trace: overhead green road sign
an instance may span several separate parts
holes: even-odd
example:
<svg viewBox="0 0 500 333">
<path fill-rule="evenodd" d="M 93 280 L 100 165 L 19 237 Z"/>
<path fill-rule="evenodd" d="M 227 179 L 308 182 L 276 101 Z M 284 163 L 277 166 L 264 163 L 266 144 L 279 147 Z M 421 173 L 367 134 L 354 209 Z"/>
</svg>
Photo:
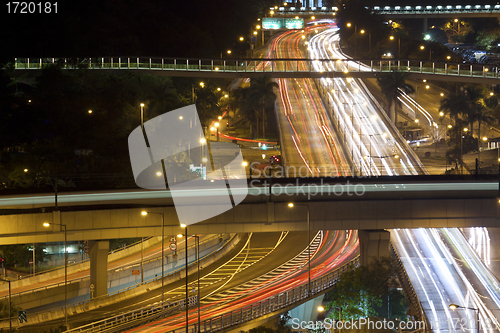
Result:
<svg viewBox="0 0 500 333">
<path fill-rule="evenodd" d="M 304 27 L 304 19 L 302 18 L 262 18 L 262 27 L 264 30 L 287 29 L 303 29 Z"/>
<path fill-rule="evenodd" d="M 285 27 L 288 29 L 303 29 L 304 27 L 304 19 L 302 18 L 285 18 Z"/>
<path fill-rule="evenodd" d="M 262 28 L 265 29 L 282 29 L 284 26 L 283 18 L 262 18 Z"/>
</svg>

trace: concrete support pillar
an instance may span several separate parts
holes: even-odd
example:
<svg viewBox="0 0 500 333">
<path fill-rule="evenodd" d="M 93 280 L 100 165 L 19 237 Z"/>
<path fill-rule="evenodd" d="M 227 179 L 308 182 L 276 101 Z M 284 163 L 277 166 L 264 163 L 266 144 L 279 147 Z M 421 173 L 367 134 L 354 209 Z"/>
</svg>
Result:
<svg viewBox="0 0 500 333">
<path fill-rule="evenodd" d="M 109 247 L 109 241 L 89 241 L 90 255 L 90 283 L 94 285 L 94 289 L 93 296 L 96 297 L 101 296 L 107 294 L 107 266 Z"/>
<path fill-rule="evenodd" d="M 423 20 L 423 33 L 425 34 L 427 32 L 428 26 L 428 21 L 427 17 L 424 17 Z"/>
<path fill-rule="evenodd" d="M 360 247 L 360 263 L 365 266 L 370 264 L 373 259 L 377 259 L 381 257 L 389 257 L 389 251 L 390 233 L 386 231 L 382 230 L 359 230 L 358 232 Z"/>
</svg>

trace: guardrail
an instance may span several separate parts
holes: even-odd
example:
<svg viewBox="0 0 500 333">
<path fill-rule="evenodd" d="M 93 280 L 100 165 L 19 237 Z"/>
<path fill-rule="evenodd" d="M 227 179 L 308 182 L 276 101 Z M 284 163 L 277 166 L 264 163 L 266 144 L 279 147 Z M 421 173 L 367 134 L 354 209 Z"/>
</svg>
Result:
<svg viewBox="0 0 500 333">
<path fill-rule="evenodd" d="M 250 321 L 293 305 L 299 305 L 303 300 L 311 298 L 315 295 L 333 286 L 336 282 L 341 274 L 355 267 L 359 266 L 359 255 L 357 257 L 333 271 L 321 277 L 311 281 L 311 294 L 308 294 L 308 284 L 306 283 L 289 290 L 267 298 L 258 302 L 245 306 L 240 309 L 232 311 L 201 321 L 199 329 L 197 323 L 189 325 L 187 332 L 185 327 L 168 331 L 168 333 L 180 333 L 216 332 L 242 323 Z"/>
<path fill-rule="evenodd" d="M 66 332 L 78 332 L 82 333 L 99 332 L 106 330 L 107 332 L 120 331 L 125 327 L 130 328 L 134 326 L 134 322 L 138 322 L 149 321 L 161 318 L 168 314 L 181 310 L 185 308 L 185 298 L 171 303 L 167 301 L 159 302 L 143 308 L 134 310 L 82 326 L 65 331 Z M 192 296 L 188 298 L 188 307 L 198 304 L 197 296 Z"/>
<path fill-rule="evenodd" d="M 32 277 L 41 275 L 59 270 L 64 270 L 64 265 L 60 266 L 58 266 L 45 270 L 36 272 L 34 275 L 32 274 L 20 277 L 19 280 L 23 280 Z M 147 237 L 142 240 L 114 250 L 108 252 L 108 256 L 112 254 L 118 253 L 124 250 L 126 250 L 141 243 L 141 242 L 145 242 L 149 240 L 154 237 Z M 72 268 L 73 267 L 90 261 L 90 257 L 67 265 L 68 269 Z"/>
<path fill-rule="evenodd" d="M 376 14 L 390 15 L 393 14 L 445 14 L 472 14 L 479 13 L 500 14 L 500 4 L 493 5 L 484 5 L 444 5 L 446 6 L 440 5 L 434 6 L 430 5 L 418 6 L 382 6 L 364 7 L 371 10 Z M 314 14 L 318 15 L 327 14 L 332 14 L 338 12 L 338 7 L 293 7 L 295 6 L 285 7 L 283 6 L 278 8 L 272 7 L 269 9 L 274 11 L 274 16 L 288 15 Z"/>
<path fill-rule="evenodd" d="M 401 260 L 397 251 L 391 242 L 390 247 L 390 253 L 392 257 L 396 263 L 396 270 L 399 280 L 402 285 L 405 295 L 410 304 L 413 313 L 416 314 L 415 320 L 420 321 L 425 321 L 425 326 L 430 327 L 426 316 L 416 293 L 412 285 L 408 275 Z"/>
<path fill-rule="evenodd" d="M 13 297 L 30 294 L 53 288 L 64 286 L 65 282 L 62 282 L 24 291 L 17 293 L 12 293 L 11 297 Z M 162 277 L 157 277 L 152 279 L 147 280 L 142 283 L 135 284 L 126 288 L 115 291 L 99 297 L 108 297 L 115 294 L 127 291 L 143 284 L 149 283 L 161 278 Z M 79 283 L 90 278 L 87 276 L 85 277 L 69 280 L 68 281 L 68 285 L 75 283 Z M 144 261 L 143 265 L 151 262 L 156 261 L 161 259 L 161 254 L 157 257 L 152 258 Z M 217 235 L 200 242 L 200 246 L 201 245 L 214 240 L 215 239 L 220 237 Z M 69 307 L 83 304 L 92 300 L 91 299 L 67 305 Z M 131 265 L 127 264 L 128 268 L 132 269 L 132 267 L 138 266 L 142 263 L 138 262 Z M 164 276 L 168 276 L 175 273 L 181 269 L 182 268 L 172 271 Z M 0 301 L 8 299 L 10 297 L 7 295 L 0 297 Z M 108 270 L 111 274 L 112 272 L 122 268 L 123 267 L 118 267 L 111 270 Z M 187 247 L 192 250 L 196 245 L 192 245 Z M 221 246 L 223 246 L 230 238 L 229 236 Z M 56 310 L 64 307 L 52 309 L 50 310 Z"/>
<path fill-rule="evenodd" d="M 424 60 L 400 59 L 200 59 L 178 58 L 135 58 L 113 57 L 111 58 L 15 58 L 14 69 L 25 70 L 36 70 L 48 65 L 58 65 L 65 69 L 85 68 L 89 69 L 118 70 L 134 70 L 132 69 L 184 72 L 243 74 L 244 73 L 314 73 L 316 77 L 329 76 L 325 73 L 353 76 L 362 74 L 379 73 L 394 71 L 402 71 L 410 73 L 472 78 L 493 79 L 499 79 L 498 67 L 479 64 L 469 64 Z M 314 62 L 314 66 L 309 65 Z"/>
</svg>

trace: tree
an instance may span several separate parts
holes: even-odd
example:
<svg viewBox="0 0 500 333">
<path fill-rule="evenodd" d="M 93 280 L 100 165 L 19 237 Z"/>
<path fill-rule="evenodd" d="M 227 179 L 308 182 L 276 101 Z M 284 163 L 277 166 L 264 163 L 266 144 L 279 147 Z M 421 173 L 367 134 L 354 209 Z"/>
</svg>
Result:
<svg viewBox="0 0 500 333">
<path fill-rule="evenodd" d="M 466 114 L 468 107 L 468 101 L 466 97 L 465 97 L 463 93 L 450 92 L 448 96 L 442 99 L 440 103 L 439 110 L 450 116 L 451 119 L 452 117 L 457 125 L 458 119 L 460 114 Z"/>
<path fill-rule="evenodd" d="M 476 38 L 476 44 L 479 49 L 489 51 L 493 51 L 497 50 L 498 46 L 498 44 L 500 41 L 500 28 L 496 28 L 494 29 L 483 30 L 479 32 Z"/>
<path fill-rule="evenodd" d="M 273 92 L 274 88 L 279 88 L 279 85 L 268 76 L 264 76 L 255 79 L 251 79 L 250 87 L 245 92 L 245 96 L 242 100 L 242 104 L 241 109 L 247 114 L 252 110 L 255 114 L 255 119 L 257 123 L 257 129 L 258 127 L 258 121 L 260 117 L 262 124 L 262 135 L 264 138 L 266 134 L 265 130 L 267 125 L 266 120 L 266 113 L 274 113 L 274 105 L 277 95 Z"/>
<path fill-rule="evenodd" d="M 277 324 L 277 333 L 290 333 L 291 331 L 290 327 L 286 326 L 289 320 L 293 318 L 289 315 L 289 312 L 284 312 L 286 313 L 281 314 Z"/>
<path fill-rule="evenodd" d="M 478 146 L 477 148 L 479 152 L 479 144 L 481 141 L 481 124 L 483 123 L 490 124 L 495 120 L 491 114 L 491 110 L 486 106 L 485 99 L 487 94 L 487 90 L 484 86 L 476 85 L 472 85 L 467 87 L 467 96 L 469 101 L 468 106 L 467 113 L 463 115 L 465 116 L 465 120 L 469 123 L 471 132 L 472 134 L 473 126 L 474 122 L 478 121 L 478 134 L 477 138 Z"/>
<path fill-rule="evenodd" d="M 382 258 L 373 262 L 368 266 L 361 266 L 350 271 L 344 272 L 339 278 L 333 290 L 327 294 L 326 298 L 327 302 L 326 309 L 329 310 L 328 317 L 338 320 L 338 309 L 341 308 L 342 316 L 342 320 L 358 319 L 362 317 L 375 316 L 389 316 L 387 302 L 384 307 L 384 302 L 389 301 L 391 305 L 390 318 L 403 317 L 408 305 L 401 299 L 401 295 L 393 291 L 393 286 L 397 285 L 397 279 L 392 260 L 389 258 Z"/>
<path fill-rule="evenodd" d="M 341 308 L 342 320 L 356 320 L 363 317 L 375 316 L 377 314 L 373 309 L 375 305 L 381 305 L 381 301 L 377 299 L 374 293 L 370 291 L 368 284 L 367 278 L 369 274 L 368 268 L 363 265 L 353 270 L 342 273 L 333 290 L 327 294 L 329 301 L 325 308 L 329 312 L 328 316 L 333 319 L 337 318 L 338 309 Z"/>
<path fill-rule="evenodd" d="M 377 79 L 378 84 L 387 102 L 390 117 L 394 122 L 397 126 L 397 116 L 398 110 L 403 106 L 399 98 L 403 93 L 409 94 L 415 92 L 412 86 L 406 83 L 406 79 L 408 78 L 409 74 L 404 72 L 396 71 L 392 71 L 389 73 L 383 73 L 378 76 Z"/>
<path fill-rule="evenodd" d="M 209 82 L 210 83 L 205 83 L 203 87 L 197 88 L 196 95 L 196 106 L 200 120 L 203 127 L 208 126 L 210 121 L 214 119 L 220 112 L 219 101 L 220 99 L 216 91 L 216 88 L 213 83 Z"/>
<path fill-rule="evenodd" d="M 446 34 L 448 36 L 449 42 L 460 43 L 465 42 L 466 37 L 469 33 L 473 33 L 475 31 L 472 27 L 469 22 L 463 21 L 457 18 L 455 23 L 455 20 L 446 22 L 442 28 L 442 29 Z"/>
<path fill-rule="evenodd" d="M 366 1 L 352 0 L 346 1 L 340 6 L 336 16 L 337 20 L 337 24 L 341 27 L 340 32 L 340 37 L 341 41 L 347 41 L 349 48 L 350 54 L 357 57 L 363 57 L 370 56 L 370 40 L 371 42 L 371 57 L 380 57 L 383 48 L 378 44 L 385 44 L 389 37 L 390 32 L 390 28 L 383 16 L 373 13 L 366 3 Z M 361 34 L 361 29 L 367 32 Z M 388 52 L 383 50 L 383 53 Z"/>
</svg>

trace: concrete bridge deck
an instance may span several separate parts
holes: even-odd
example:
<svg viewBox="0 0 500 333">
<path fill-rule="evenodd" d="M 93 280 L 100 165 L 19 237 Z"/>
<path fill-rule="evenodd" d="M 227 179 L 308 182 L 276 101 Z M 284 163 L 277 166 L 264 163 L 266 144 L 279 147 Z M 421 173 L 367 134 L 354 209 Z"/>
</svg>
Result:
<svg viewBox="0 0 500 333">
<path fill-rule="evenodd" d="M 190 232 L 202 234 L 307 230 L 306 216 L 307 208 L 302 206 L 288 207 L 288 202 L 302 202 L 309 207 L 311 229 L 315 230 L 420 228 L 447 227 L 500 227 L 500 205 L 498 201 L 498 181 L 490 178 L 481 180 L 467 179 L 442 180 L 438 177 L 427 177 L 411 181 L 404 177 L 377 179 L 272 179 L 272 195 L 269 196 L 269 179 L 251 180 L 248 189 L 232 189 L 233 193 L 243 193 L 248 190 L 248 195 L 242 203 L 231 210 L 210 219 L 189 226 Z M 61 211 L 52 211 L 53 194 L 35 195 L 17 195 L 0 197 L 0 208 L 7 209 L 8 215 L 0 215 L 0 241 L 4 244 L 51 242 L 63 241 L 64 234 L 57 225 L 48 229 L 42 226 L 44 222 L 60 221 L 67 226 L 67 241 L 107 239 L 150 236 L 161 234 L 161 214 L 142 216 L 141 211 L 146 208 L 150 211 L 163 212 L 165 217 L 165 233 L 176 234 L 181 231 L 170 191 L 123 190 L 114 192 L 76 193 L 59 194 L 58 200 Z M 204 207 L 193 203 L 193 209 L 213 209 L 213 205 Z M 196 192 L 190 192 L 193 202 L 197 202 Z M 228 195 L 214 190 L 212 196 Z"/>
</svg>

